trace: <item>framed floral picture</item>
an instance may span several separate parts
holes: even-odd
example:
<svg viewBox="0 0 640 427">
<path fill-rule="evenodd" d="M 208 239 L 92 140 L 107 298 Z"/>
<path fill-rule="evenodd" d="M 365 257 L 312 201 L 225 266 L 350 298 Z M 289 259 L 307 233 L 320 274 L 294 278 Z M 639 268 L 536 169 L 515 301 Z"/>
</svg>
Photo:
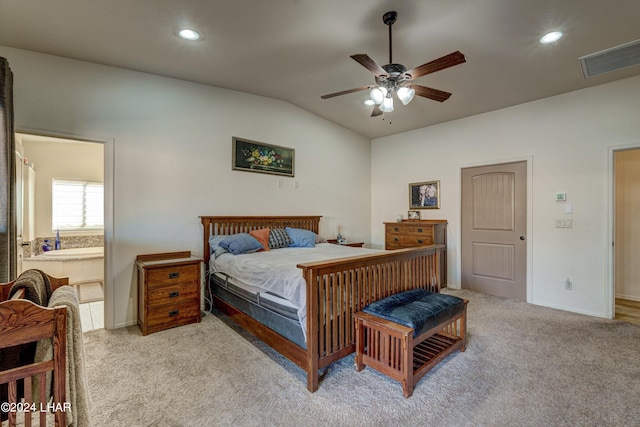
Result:
<svg viewBox="0 0 640 427">
<path fill-rule="evenodd" d="M 420 213 L 419 211 L 415 211 L 411 210 L 409 211 L 408 212 L 408 219 L 411 220 L 419 220 L 420 218 Z"/>
<path fill-rule="evenodd" d="M 236 137 L 232 137 L 232 169 L 237 170 L 281 175 L 294 177 L 295 150 L 290 148 L 268 144 Z"/>
<path fill-rule="evenodd" d="M 409 209 L 436 209 L 440 208 L 440 181 L 427 181 L 429 182 L 409 183 L 409 192 L 410 204 Z"/>
</svg>

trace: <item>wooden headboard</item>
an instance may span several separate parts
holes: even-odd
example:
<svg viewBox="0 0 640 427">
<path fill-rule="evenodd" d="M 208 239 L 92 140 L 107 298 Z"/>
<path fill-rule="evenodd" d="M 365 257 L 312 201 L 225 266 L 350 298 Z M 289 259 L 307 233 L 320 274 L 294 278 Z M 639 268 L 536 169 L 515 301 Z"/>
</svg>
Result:
<svg viewBox="0 0 640 427">
<path fill-rule="evenodd" d="M 319 223 L 321 216 L 200 216 L 201 222 L 204 228 L 204 246 L 203 256 L 205 261 L 205 265 L 208 266 L 210 252 L 209 239 L 211 235 L 228 235 L 240 233 L 247 233 L 253 230 L 264 228 L 283 228 L 288 227 L 306 229 L 318 234 L 319 228 Z"/>
</svg>

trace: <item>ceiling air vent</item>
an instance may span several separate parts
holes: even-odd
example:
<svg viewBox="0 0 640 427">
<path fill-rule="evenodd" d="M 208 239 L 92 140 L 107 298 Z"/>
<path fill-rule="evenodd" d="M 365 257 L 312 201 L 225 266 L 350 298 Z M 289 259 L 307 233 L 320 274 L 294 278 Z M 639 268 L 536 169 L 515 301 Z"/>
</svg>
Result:
<svg viewBox="0 0 640 427">
<path fill-rule="evenodd" d="M 585 79 L 612 71 L 616 71 L 621 69 L 640 64 L 640 40 L 630 42 L 598 52 L 584 56 L 579 58 Z"/>
</svg>

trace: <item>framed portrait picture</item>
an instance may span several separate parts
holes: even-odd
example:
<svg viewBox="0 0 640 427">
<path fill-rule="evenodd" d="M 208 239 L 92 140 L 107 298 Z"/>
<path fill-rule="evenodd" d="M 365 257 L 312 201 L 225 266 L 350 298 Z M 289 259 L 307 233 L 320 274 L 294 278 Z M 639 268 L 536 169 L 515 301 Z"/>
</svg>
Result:
<svg viewBox="0 0 640 427">
<path fill-rule="evenodd" d="M 428 182 L 410 183 L 409 186 L 409 195 L 410 203 L 409 209 L 436 209 L 440 208 L 440 181 L 426 181 Z"/>
<path fill-rule="evenodd" d="M 237 170 L 273 174 L 294 177 L 295 150 L 290 148 L 268 144 L 236 137 L 232 137 L 232 169 Z"/>
<path fill-rule="evenodd" d="M 411 220 L 419 220 L 420 218 L 420 212 L 418 211 L 414 211 L 410 210 L 409 212 L 408 210 L 408 219 Z"/>
</svg>

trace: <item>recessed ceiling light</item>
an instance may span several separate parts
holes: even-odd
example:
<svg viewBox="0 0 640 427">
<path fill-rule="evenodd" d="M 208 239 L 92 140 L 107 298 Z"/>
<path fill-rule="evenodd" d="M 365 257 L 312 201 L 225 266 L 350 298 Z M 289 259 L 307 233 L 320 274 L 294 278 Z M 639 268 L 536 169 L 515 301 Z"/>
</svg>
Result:
<svg viewBox="0 0 640 427">
<path fill-rule="evenodd" d="M 542 37 L 540 39 L 540 43 L 544 44 L 548 44 L 553 43 L 559 40 L 563 35 L 563 33 L 558 31 L 554 31 L 546 34 Z"/>
<path fill-rule="evenodd" d="M 184 30 L 180 30 L 178 34 L 182 38 L 186 40 L 190 40 L 191 41 L 199 39 L 200 37 L 199 33 L 194 30 L 190 29 L 182 29 Z"/>
</svg>

